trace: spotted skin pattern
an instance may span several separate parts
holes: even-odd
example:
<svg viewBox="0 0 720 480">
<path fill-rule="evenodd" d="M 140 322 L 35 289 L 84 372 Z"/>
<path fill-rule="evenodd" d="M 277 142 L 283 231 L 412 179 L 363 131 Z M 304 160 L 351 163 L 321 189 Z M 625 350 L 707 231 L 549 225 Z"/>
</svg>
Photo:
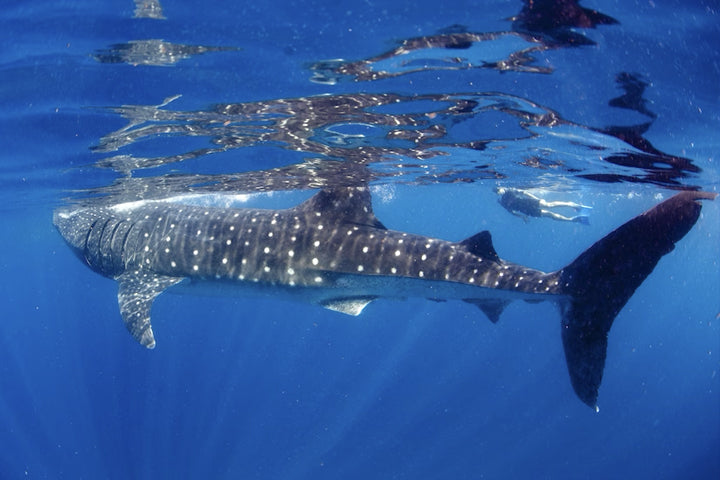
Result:
<svg viewBox="0 0 720 480">
<path fill-rule="evenodd" d="M 469 241 L 456 243 L 387 229 L 372 215 L 368 191 L 360 189 L 351 191 L 337 201 L 332 193 L 322 192 L 298 207 L 280 210 L 214 208 L 175 204 L 163 201 L 132 204 L 106 208 L 80 210 L 71 214 L 78 236 L 87 235 L 77 246 L 90 266 L 101 274 L 114 277 L 128 271 L 139 273 L 149 271 L 157 275 L 205 280 L 222 280 L 310 287 L 332 287 L 338 274 L 354 274 L 401 277 L 448 282 L 534 294 L 560 294 L 558 274 L 549 274 L 500 260 L 493 250 L 488 232 L 480 233 L 487 245 L 478 245 Z"/>
<path fill-rule="evenodd" d="M 557 272 L 549 274 L 500 260 L 495 252 L 488 232 L 482 232 L 462 242 L 452 242 L 386 229 L 373 213 L 367 188 L 348 188 L 320 192 L 299 206 L 283 210 L 244 209 L 197 206 L 166 201 L 144 201 L 55 213 L 55 222 L 62 234 L 93 270 L 119 281 L 121 313 L 129 330 L 144 346 L 155 346 L 150 323 L 150 310 L 153 299 L 165 289 L 186 279 L 192 282 L 215 281 L 285 287 L 308 293 L 312 301 L 343 313 L 357 314 L 374 298 L 391 295 L 394 289 L 400 297 L 418 295 L 436 296 L 444 294 L 476 304 L 495 321 L 505 303 L 486 298 L 488 294 L 479 292 L 483 287 L 516 295 L 556 295 L 562 293 Z M 436 282 L 478 287 L 450 293 L 436 287 Z M 419 287 L 388 285 L 387 278 L 421 281 Z"/>
</svg>

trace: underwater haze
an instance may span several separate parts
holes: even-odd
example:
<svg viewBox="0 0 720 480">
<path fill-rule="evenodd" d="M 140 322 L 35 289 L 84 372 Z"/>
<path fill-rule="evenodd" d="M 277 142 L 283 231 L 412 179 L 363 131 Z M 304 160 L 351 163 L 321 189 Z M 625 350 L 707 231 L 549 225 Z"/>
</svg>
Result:
<svg viewBox="0 0 720 480">
<path fill-rule="evenodd" d="M 5 306 L 0 337 L 0 479 L 491 479 L 720 478 L 720 200 L 706 198 L 697 222 L 641 284 L 613 322 L 596 410 L 575 396 L 560 335 L 562 309 L 552 302 L 514 301 L 489 310 L 467 302 L 437 298 L 376 299 L 356 317 L 271 294 L 246 298 L 218 292 L 197 296 L 170 289 L 157 297 L 151 310 L 156 348 L 144 349 L 126 330 L 118 306 L 118 283 L 89 269 L 87 255 L 75 255 L 53 224 L 53 212 L 87 208 L 119 209 L 154 201 L 218 207 L 288 209 L 325 190 L 368 189 L 375 216 L 386 228 L 460 243 L 487 229 L 499 258 L 547 272 L 561 269 L 614 229 L 681 191 L 720 193 L 720 8 L 715 0 L 620 0 L 352 1 L 203 2 L 186 0 L 32 1 L 2 0 L 0 11 L 0 139 L 0 265 Z M 523 191 L 548 205 L 544 214 L 499 202 L 505 190 Z"/>
</svg>

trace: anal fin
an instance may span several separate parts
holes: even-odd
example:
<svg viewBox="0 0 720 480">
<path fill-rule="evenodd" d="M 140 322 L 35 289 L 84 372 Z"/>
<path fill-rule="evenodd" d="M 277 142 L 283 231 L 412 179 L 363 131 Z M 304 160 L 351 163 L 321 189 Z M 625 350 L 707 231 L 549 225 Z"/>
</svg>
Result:
<svg viewBox="0 0 720 480">
<path fill-rule="evenodd" d="M 183 280 L 183 277 L 169 277 L 141 271 L 123 273 L 115 279 L 119 282 L 118 301 L 121 314 L 127 329 L 140 344 L 151 349 L 156 346 L 151 324 L 150 313 L 153 301 L 160 293 Z"/>
<path fill-rule="evenodd" d="M 502 313 L 509 302 L 504 300 L 489 300 L 469 299 L 465 299 L 462 301 L 478 306 L 492 323 L 497 323 Z"/>
<path fill-rule="evenodd" d="M 366 297 L 361 297 L 343 298 L 331 299 L 321 302 L 321 305 L 327 309 L 354 316 L 359 315 L 365 307 L 377 297 L 371 296 Z"/>
</svg>

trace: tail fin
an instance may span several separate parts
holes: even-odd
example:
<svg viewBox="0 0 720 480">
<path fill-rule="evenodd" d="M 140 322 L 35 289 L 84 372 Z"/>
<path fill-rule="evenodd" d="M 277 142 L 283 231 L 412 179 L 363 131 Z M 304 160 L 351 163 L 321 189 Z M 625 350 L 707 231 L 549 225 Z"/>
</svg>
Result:
<svg viewBox="0 0 720 480">
<path fill-rule="evenodd" d="M 563 291 L 571 298 L 562 308 L 562 339 L 571 382 L 576 393 L 583 402 L 596 409 L 596 401 L 605 363 L 608 333 L 616 316 L 639 286 L 652 271 L 662 256 L 673 250 L 674 244 L 684 237 L 696 222 L 700 214 L 701 206 L 698 200 L 715 198 L 716 194 L 686 191 L 676 195 L 629 221 L 596 243 L 560 272 Z"/>
</svg>

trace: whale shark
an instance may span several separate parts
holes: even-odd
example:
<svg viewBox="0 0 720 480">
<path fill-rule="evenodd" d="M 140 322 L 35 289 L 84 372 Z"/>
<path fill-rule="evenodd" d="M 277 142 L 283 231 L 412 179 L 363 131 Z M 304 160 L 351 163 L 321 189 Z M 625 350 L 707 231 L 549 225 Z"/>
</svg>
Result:
<svg viewBox="0 0 720 480">
<path fill-rule="evenodd" d="M 559 305 L 561 334 L 570 381 L 579 399 L 595 409 L 606 357 L 608 333 L 617 314 L 663 256 L 693 227 L 700 215 L 702 199 L 714 199 L 714 194 L 684 190 L 632 219 L 596 242 L 569 265 L 548 273 L 499 258 L 488 230 L 456 242 L 387 229 L 374 214 L 368 187 L 325 188 L 295 207 L 277 210 L 196 205 L 171 199 L 136 201 L 111 205 L 57 208 L 53 222 L 65 240 L 89 268 L 118 282 L 119 311 L 128 330 L 140 344 L 152 349 L 156 345 L 150 314 L 154 299 L 168 289 L 198 293 L 217 292 L 245 295 L 268 295 L 308 302 L 345 314 L 359 315 L 368 304 L 383 298 L 423 297 L 434 300 L 459 300 L 475 305 L 496 323 L 506 305 L 513 300 L 552 301 Z"/>
</svg>

